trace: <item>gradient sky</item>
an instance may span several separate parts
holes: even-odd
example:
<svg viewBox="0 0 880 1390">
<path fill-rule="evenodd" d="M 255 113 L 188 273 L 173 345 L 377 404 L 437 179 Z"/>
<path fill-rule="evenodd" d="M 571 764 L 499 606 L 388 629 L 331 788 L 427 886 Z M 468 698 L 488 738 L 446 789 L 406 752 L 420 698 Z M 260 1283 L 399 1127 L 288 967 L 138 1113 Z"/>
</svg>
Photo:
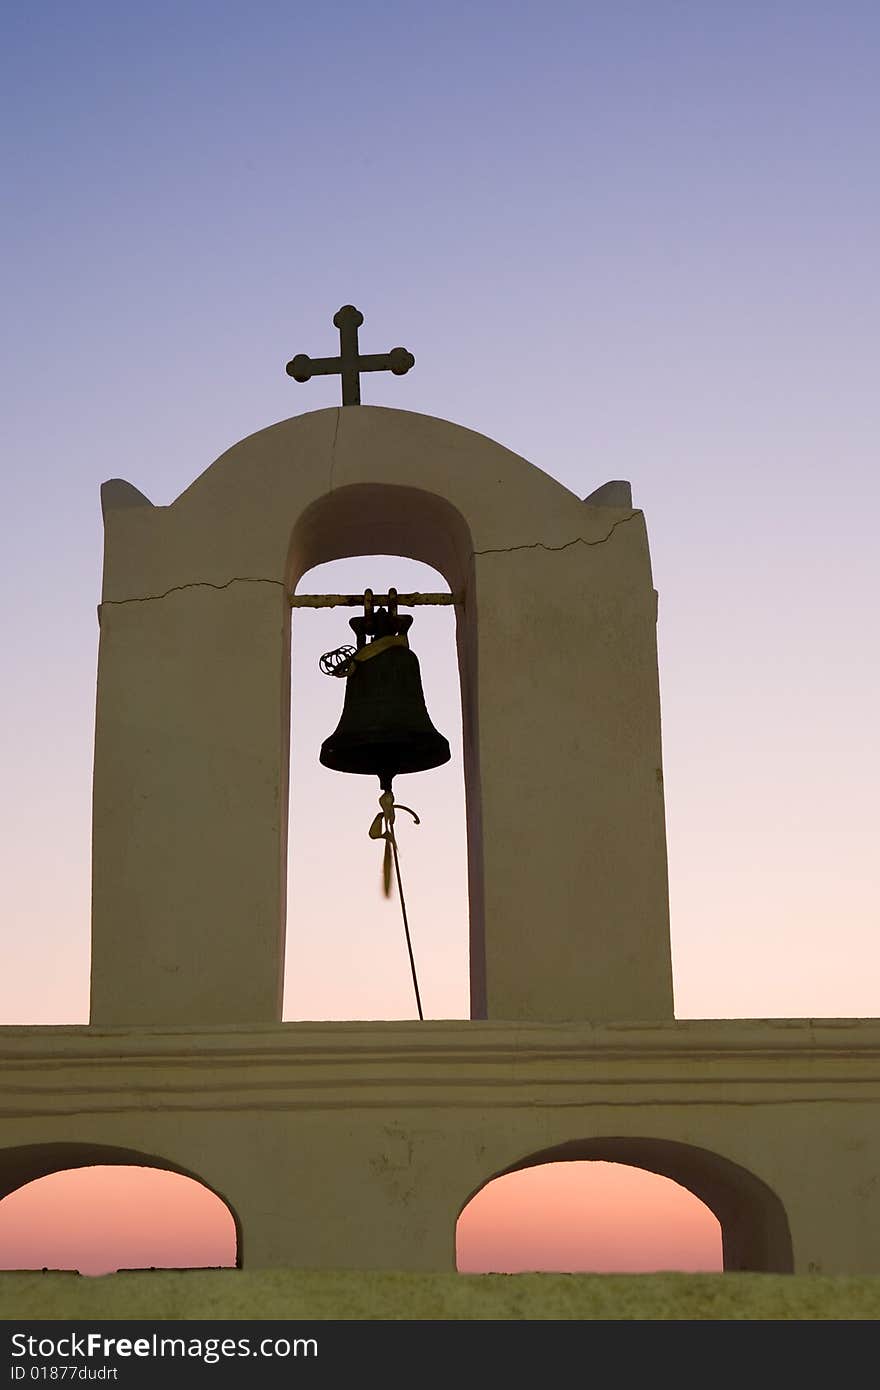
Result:
<svg viewBox="0 0 880 1390">
<path fill-rule="evenodd" d="M 281 418 L 338 402 L 336 380 L 296 385 L 283 372 L 294 352 L 334 352 L 333 312 L 346 301 L 364 311 L 363 351 L 410 347 L 417 365 L 406 378 L 366 377 L 363 400 L 449 418 L 498 439 L 583 496 L 609 478 L 628 478 L 646 515 L 660 606 L 659 639 L 676 1007 L 680 1017 L 880 1014 L 877 823 L 878 556 L 878 167 L 880 11 L 872 0 L 641 0 L 588 3 L 381 4 L 49 3 L 8 13 L 2 53 L 3 243 L 3 592 L 0 1023 L 75 1022 L 87 1019 L 90 788 L 102 540 L 98 487 L 120 475 L 165 505 L 234 441 Z M 339 690 L 313 672 L 319 652 L 345 641 L 347 614 L 298 615 L 294 652 L 295 721 L 291 899 L 297 963 L 288 977 L 286 1017 L 407 1017 L 413 1010 L 397 918 L 377 894 L 379 850 L 365 838 L 375 807 L 365 781 L 314 774 L 315 745 L 337 722 Z M 466 1012 L 465 887 L 460 764 L 400 784 L 424 819 L 401 842 L 428 1013 L 448 1017 Z M 417 613 L 413 635 L 435 724 L 456 740 L 451 613 Z M 327 819 L 353 843 L 349 879 L 327 878 Z M 347 935 L 345 908 L 354 893 L 376 909 L 375 925 Z M 388 583 L 379 563 L 359 567 L 357 582 Z M 316 571 L 301 589 L 338 586 Z"/>
</svg>

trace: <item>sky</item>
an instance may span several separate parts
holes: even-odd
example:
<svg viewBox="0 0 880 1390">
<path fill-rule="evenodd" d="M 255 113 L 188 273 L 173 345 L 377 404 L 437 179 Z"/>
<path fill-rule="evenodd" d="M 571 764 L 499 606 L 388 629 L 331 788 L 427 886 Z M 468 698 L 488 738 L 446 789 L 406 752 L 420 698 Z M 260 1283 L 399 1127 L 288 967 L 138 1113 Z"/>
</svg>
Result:
<svg viewBox="0 0 880 1390">
<path fill-rule="evenodd" d="M 878 503 L 877 282 L 880 11 L 870 0 L 717 0 L 408 4 L 155 3 L 145 7 L 47 2 L 6 15 L 0 88 L 3 187 L 2 498 L 3 797 L 0 801 L 0 1024 L 87 1021 L 90 792 L 102 544 L 99 484 L 118 475 L 167 505 L 230 444 L 277 420 L 339 402 L 335 378 L 296 384 L 283 373 L 290 356 L 335 352 L 334 311 L 349 301 L 363 310 L 362 351 L 409 347 L 417 362 L 407 377 L 365 377 L 363 401 L 445 417 L 497 439 L 583 497 L 609 478 L 627 478 L 646 517 L 659 605 L 658 631 L 676 1012 L 679 1017 L 876 1016 L 880 1011 L 877 851 Z M 291 897 L 285 1018 L 414 1016 L 399 918 L 378 892 L 380 850 L 365 835 L 376 806 L 367 782 L 315 769 L 317 747 L 339 718 L 339 689 L 317 673 L 317 656 L 347 639 L 346 613 L 295 616 Z M 467 1014 L 466 904 L 460 734 L 450 612 L 418 610 L 412 633 L 433 720 L 458 751 L 449 767 L 400 783 L 423 823 L 401 826 L 401 856 L 427 1015 Z M 320 568 L 299 589 L 446 586 L 425 566 L 374 561 Z M 329 872 L 327 824 L 352 847 L 345 884 Z M 356 934 L 345 923 L 352 894 L 370 907 Z"/>
</svg>

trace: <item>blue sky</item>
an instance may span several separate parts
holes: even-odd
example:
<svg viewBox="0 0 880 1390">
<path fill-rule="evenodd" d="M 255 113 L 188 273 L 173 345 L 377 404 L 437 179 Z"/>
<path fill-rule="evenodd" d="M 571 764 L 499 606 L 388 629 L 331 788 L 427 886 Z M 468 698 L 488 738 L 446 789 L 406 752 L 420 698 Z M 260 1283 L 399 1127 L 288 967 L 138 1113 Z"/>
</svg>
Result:
<svg viewBox="0 0 880 1390">
<path fill-rule="evenodd" d="M 2 835 L 6 970 L 0 1022 L 57 1019 L 62 999 L 80 1017 L 87 960 L 90 766 L 101 554 L 99 483 L 121 475 L 165 505 L 232 442 L 283 417 L 337 402 L 335 381 L 296 385 L 283 374 L 289 356 L 333 352 L 332 313 L 346 301 L 364 311 L 363 351 L 407 345 L 417 362 L 407 378 L 368 377 L 363 400 L 451 418 L 500 440 L 583 496 L 608 478 L 628 477 L 647 518 L 657 588 L 674 946 L 681 1013 L 877 1013 L 878 576 L 878 169 L 880 10 L 872 3 L 592 3 L 588 4 L 193 4 L 20 6 L 5 18 L 0 98 L 3 108 L 3 499 L 4 800 Z"/>
</svg>

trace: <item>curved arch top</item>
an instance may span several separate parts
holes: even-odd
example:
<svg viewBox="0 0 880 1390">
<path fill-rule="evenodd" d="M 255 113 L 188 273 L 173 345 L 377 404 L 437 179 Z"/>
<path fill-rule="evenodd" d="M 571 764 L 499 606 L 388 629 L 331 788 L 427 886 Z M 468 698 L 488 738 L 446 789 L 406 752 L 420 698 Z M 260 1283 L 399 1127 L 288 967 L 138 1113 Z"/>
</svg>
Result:
<svg viewBox="0 0 880 1390">
<path fill-rule="evenodd" d="M 449 501 L 420 487 L 374 482 L 351 483 L 323 494 L 300 514 L 291 535 L 287 571 L 287 586 L 293 591 L 303 574 L 315 566 L 336 559 L 362 555 L 403 555 L 435 567 L 447 580 L 453 593 L 465 594 L 475 553 L 471 530 L 463 515 Z"/>
<path fill-rule="evenodd" d="M 104 488 L 105 520 L 118 523 L 107 528 L 103 601 L 117 602 L 138 594 L 161 593 L 173 583 L 224 583 L 235 575 L 289 582 L 289 536 L 296 518 L 319 499 L 351 485 L 378 484 L 413 488 L 447 503 L 468 521 L 473 549 L 480 552 L 540 544 L 554 548 L 572 543 L 589 527 L 599 535 L 607 514 L 620 509 L 587 507 L 575 494 L 530 462 L 480 433 L 435 417 L 381 407 L 362 406 L 355 408 L 329 408 L 294 417 L 254 433 L 229 448 L 166 508 L 156 508 L 121 479 Z M 158 527 L 162 529 L 162 550 L 143 543 Z"/>
<path fill-rule="evenodd" d="M 326 408 L 294 416 L 258 431 L 231 446 L 181 493 L 172 505 L 205 504 L 232 479 L 242 494 L 248 489 L 236 475 L 244 461 L 251 475 L 260 471 L 264 486 L 272 486 L 273 473 L 294 461 L 303 478 L 318 493 L 363 480 L 367 469 L 371 481 L 408 485 L 420 478 L 425 490 L 444 497 L 465 514 L 476 514 L 482 505 L 480 472 L 506 482 L 512 496 L 543 507 L 568 501 L 580 503 L 575 494 L 531 462 L 486 435 L 440 417 L 386 407 L 362 406 L 355 410 L 340 407 Z"/>
<path fill-rule="evenodd" d="M 401 553 L 436 566 L 462 600 L 456 615 L 462 693 L 470 900 L 472 1015 L 479 1018 L 669 1018 L 672 1010 L 655 624 L 656 608 L 643 515 L 632 508 L 589 505 L 530 463 L 477 432 L 431 417 L 377 406 L 316 411 L 261 430 L 228 450 L 168 507 L 156 507 L 119 479 L 104 487 L 105 555 L 95 759 L 92 1021 L 106 1023 L 225 1023 L 280 1019 L 285 907 L 289 717 L 289 593 L 306 568 L 350 554 Z"/>
</svg>

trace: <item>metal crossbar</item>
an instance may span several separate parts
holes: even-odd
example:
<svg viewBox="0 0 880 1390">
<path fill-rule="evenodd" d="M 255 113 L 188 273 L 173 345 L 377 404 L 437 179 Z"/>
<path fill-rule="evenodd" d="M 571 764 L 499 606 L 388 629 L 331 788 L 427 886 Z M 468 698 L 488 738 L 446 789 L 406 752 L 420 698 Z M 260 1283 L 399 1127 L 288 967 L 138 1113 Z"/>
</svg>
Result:
<svg viewBox="0 0 880 1390">
<path fill-rule="evenodd" d="M 357 594 L 315 594 L 291 595 L 290 602 L 292 607 L 315 608 L 330 608 L 338 606 L 362 607 L 364 603 L 364 592 Z M 397 605 L 407 607 L 429 605 L 461 605 L 462 597 L 452 593 L 420 593 L 396 594 Z M 387 594 L 375 594 L 372 599 L 375 605 L 387 605 L 391 596 Z"/>
</svg>

